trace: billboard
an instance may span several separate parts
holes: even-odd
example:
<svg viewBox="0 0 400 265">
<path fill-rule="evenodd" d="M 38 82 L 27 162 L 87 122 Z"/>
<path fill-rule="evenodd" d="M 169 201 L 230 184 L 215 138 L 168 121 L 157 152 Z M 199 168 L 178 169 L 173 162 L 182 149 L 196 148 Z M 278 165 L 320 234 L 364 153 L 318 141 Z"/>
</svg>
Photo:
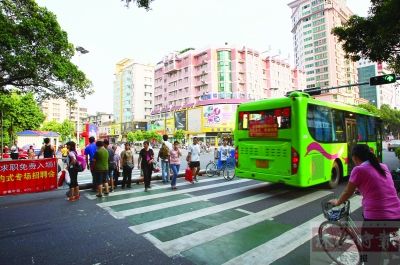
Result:
<svg viewBox="0 0 400 265">
<path fill-rule="evenodd" d="M 163 131 L 165 127 L 165 123 L 164 119 L 157 119 L 159 120 L 154 120 L 149 123 L 149 130 Z"/>
<path fill-rule="evenodd" d="M 165 133 L 172 134 L 175 130 L 174 118 L 171 114 L 166 120 L 166 130 L 167 132 Z"/>
<path fill-rule="evenodd" d="M 92 136 L 96 138 L 97 138 L 98 131 L 98 127 L 94 124 L 89 124 L 88 133 L 88 137 L 92 137 Z"/>
<path fill-rule="evenodd" d="M 197 107 L 199 108 L 189 109 L 188 108 L 187 115 L 187 131 L 192 132 L 201 132 L 201 119 L 202 107 Z"/>
<path fill-rule="evenodd" d="M 175 129 L 176 130 L 187 130 L 186 117 L 186 110 L 182 110 L 184 111 L 177 111 L 174 113 Z"/>
<path fill-rule="evenodd" d="M 213 105 L 203 106 L 203 113 L 202 117 L 203 121 L 202 132 L 208 132 L 231 131 L 234 129 L 235 121 L 235 117 L 237 105 L 229 104 L 217 104 Z"/>
</svg>

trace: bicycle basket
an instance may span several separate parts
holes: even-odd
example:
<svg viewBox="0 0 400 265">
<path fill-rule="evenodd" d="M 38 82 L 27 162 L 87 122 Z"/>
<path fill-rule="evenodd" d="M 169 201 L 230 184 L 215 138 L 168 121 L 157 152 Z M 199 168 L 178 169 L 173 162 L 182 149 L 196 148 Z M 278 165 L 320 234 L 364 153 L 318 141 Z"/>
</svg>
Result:
<svg viewBox="0 0 400 265">
<path fill-rule="evenodd" d="M 325 218 L 330 221 L 337 221 L 341 219 L 349 216 L 350 204 L 351 203 L 347 200 L 342 204 L 338 206 L 333 206 L 335 205 L 330 204 L 328 200 L 326 200 L 321 203 L 322 205 L 323 213 Z"/>
</svg>

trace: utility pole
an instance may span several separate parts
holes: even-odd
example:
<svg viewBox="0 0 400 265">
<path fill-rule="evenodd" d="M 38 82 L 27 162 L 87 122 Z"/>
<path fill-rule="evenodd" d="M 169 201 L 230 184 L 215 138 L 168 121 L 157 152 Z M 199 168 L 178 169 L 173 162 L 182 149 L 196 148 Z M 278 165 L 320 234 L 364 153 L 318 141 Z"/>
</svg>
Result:
<svg viewBox="0 0 400 265">
<path fill-rule="evenodd" d="M 76 133 L 77 145 L 80 146 L 79 142 L 80 124 L 80 107 L 78 103 L 77 106 L 77 120 Z M 78 68 L 80 65 L 80 58 L 82 54 L 86 54 L 90 52 L 84 48 L 80 46 L 78 46 L 77 45 L 76 50 L 78 53 Z"/>
</svg>

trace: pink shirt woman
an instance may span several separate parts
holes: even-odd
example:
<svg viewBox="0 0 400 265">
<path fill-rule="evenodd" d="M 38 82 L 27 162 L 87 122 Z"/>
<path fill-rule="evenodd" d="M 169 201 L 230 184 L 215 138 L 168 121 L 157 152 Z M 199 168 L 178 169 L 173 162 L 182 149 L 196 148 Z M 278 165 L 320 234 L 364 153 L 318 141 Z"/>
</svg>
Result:
<svg viewBox="0 0 400 265">
<path fill-rule="evenodd" d="M 173 173 L 173 175 L 171 181 L 171 188 L 172 190 L 176 190 L 176 180 L 179 172 L 180 164 L 180 156 L 182 156 L 182 155 L 179 149 L 179 142 L 177 141 L 175 141 L 173 147 L 173 148 L 170 152 L 170 166 Z"/>
<path fill-rule="evenodd" d="M 363 196 L 362 202 L 364 218 L 366 219 L 381 220 L 387 220 L 400 219 L 400 201 L 397 195 L 397 191 L 394 187 L 393 179 L 386 165 L 380 164 L 386 175 L 382 176 L 367 160 L 360 165 L 355 167 L 352 171 L 349 181 L 355 185 Z"/>
<path fill-rule="evenodd" d="M 172 164 L 179 165 L 180 163 L 180 159 L 181 153 L 179 149 L 172 149 L 174 150 L 170 151 L 170 164 Z"/>
</svg>

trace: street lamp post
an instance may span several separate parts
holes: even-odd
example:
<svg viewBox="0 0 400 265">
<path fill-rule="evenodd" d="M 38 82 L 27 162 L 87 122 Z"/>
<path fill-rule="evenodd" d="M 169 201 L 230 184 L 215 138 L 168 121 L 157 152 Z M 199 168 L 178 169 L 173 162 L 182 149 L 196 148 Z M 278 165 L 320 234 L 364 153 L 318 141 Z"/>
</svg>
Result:
<svg viewBox="0 0 400 265">
<path fill-rule="evenodd" d="M 80 107 L 78 103 L 77 110 L 77 125 L 76 129 L 77 133 L 77 145 L 80 146 L 79 141 L 80 123 Z M 80 63 L 80 57 L 82 54 L 86 54 L 90 52 L 81 46 L 77 46 L 76 49 L 76 50 L 78 53 L 78 66 Z"/>
</svg>

